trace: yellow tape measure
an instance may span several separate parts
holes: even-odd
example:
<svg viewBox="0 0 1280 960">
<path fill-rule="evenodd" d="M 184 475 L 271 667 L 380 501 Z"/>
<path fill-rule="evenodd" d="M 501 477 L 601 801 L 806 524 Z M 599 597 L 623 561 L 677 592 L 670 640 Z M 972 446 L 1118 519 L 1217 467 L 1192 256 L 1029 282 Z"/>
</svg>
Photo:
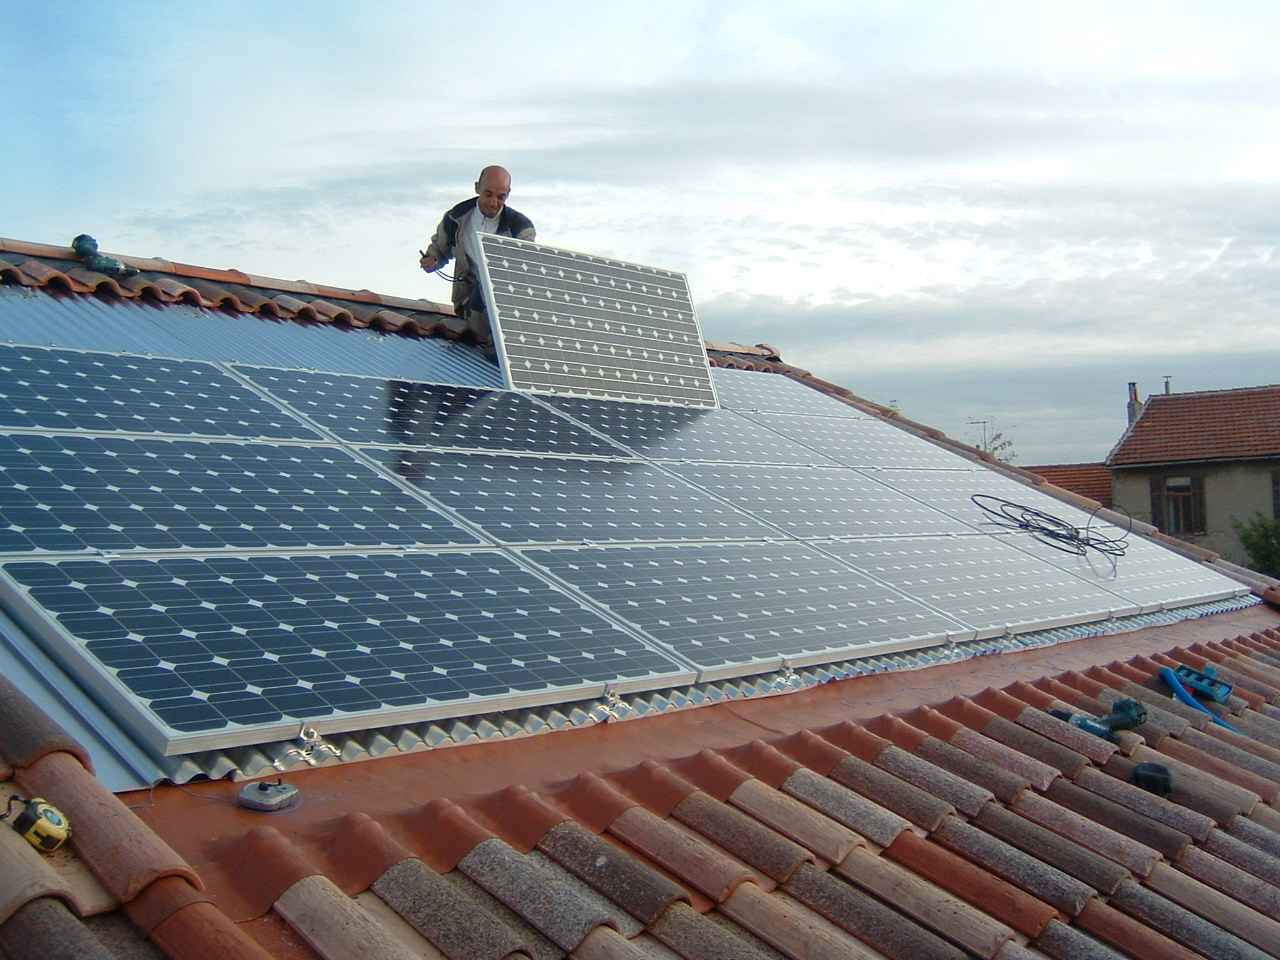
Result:
<svg viewBox="0 0 1280 960">
<path fill-rule="evenodd" d="M 0 820 L 9 818 L 15 801 L 25 804 L 25 808 L 11 824 L 12 828 L 38 850 L 45 853 L 52 853 L 61 847 L 71 834 L 71 826 L 65 815 L 57 808 L 42 798 L 26 799 L 11 795 L 5 814 L 0 815 Z"/>
</svg>

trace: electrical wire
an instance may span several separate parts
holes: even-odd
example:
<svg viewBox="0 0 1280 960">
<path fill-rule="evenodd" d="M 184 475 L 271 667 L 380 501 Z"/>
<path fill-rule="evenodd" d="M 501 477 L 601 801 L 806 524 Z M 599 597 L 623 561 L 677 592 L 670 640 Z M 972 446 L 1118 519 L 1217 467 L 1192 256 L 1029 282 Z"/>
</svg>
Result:
<svg viewBox="0 0 1280 960">
<path fill-rule="evenodd" d="M 1055 549 L 1078 556 L 1087 556 L 1091 550 L 1109 558 L 1113 568 L 1117 558 L 1125 554 L 1133 523 L 1117 536 L 1109 536 L 1093 530 L 1092 525 L 1097 509 L 1092 513 L 1085 527 L 1077 527 L 1058 517 L 1032 507 L 988 494 L 972 494 L 970 500 L 991 518 L 991 522 L 1000 527 L 1028 532 L 1036 539 Z"/>
</svg>

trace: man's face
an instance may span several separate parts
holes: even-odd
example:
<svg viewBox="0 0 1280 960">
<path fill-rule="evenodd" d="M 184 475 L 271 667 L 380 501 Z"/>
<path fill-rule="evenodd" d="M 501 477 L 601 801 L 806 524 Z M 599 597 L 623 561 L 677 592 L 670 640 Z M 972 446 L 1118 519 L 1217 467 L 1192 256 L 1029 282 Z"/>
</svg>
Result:
<svg viewBox="0 0 1280 960">
<path fill-rule="evenodd" d="M 478 205 L 484 215 L 491 218 L 497 216 L 502 210 L 510 191 L 510 178 L 501 174 L 491 173 L 486 175 L 476 183 L 475 187 L 478 198 Z"/>
</svg>

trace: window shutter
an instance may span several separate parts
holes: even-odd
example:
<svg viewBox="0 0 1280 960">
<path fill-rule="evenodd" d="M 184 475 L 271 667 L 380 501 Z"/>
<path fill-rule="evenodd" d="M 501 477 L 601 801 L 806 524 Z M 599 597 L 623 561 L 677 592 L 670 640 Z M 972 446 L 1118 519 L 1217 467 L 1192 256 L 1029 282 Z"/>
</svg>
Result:
<svg viewBox="0 0 1280 960">
<path fill-rule="evenodd" d="M 1193 476 L 1190 478 L 1191 484 L 1192 530 L 1194 534 L 1207 534 L 1204 476 Z"/>
<path fill-rule="evenodd" d="M 1149 478 L 1151 522 L 1159 530 L 1164 532 L 1166 527 L 1165 504 L 1165 481 L 1163 477 L 1153 477 Z"/>
</svg>

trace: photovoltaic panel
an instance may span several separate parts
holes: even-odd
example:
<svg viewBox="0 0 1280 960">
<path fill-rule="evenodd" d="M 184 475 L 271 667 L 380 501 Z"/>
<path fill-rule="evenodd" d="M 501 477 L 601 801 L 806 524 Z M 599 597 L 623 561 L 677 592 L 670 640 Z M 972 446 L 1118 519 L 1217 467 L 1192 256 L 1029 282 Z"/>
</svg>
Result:
<svg viewBox="0 0 1280 960">
<path fill-rule="evenodd" d="M 1102 585 L 1136 605 L 1144 612 L 1239 595 L 1242 591 L 1241 584 L 1203 565 L 1189 561 L 1136 535 L 1127 537 L 1123 555 L 1113 558 L 1088 550 L 1079 555 L 1067 553 L 1038 541 L 1028 535 L 1015 532 L 1008 538 L 1020 548 L 1049 563 L 1057 565 L 1088 581 Z M 1107 531 L 1114 536 L 1117 527 Z"/>
<path fill-rule="evenodd" d="M 716 407 L 716 397 L 700 330 L 684 274 L 576 252 L 506 237 L 480 235 L 481 274 L 500 361 L 513 389 L 530 392 L 654 402 L 697 407 Z"/>
<path fill-rule="evenodd" d="M 606 436 L 631 452 L 650 459 L 709 460 L 751 463 L 835 463 L 815 450 L 787 440 L 732 411 L 707 409 L 682 409 L 659 405 L 570 398 L 553 398 L 548 401 L 551 405 Z"/>
<path fill-rule="evenodd" d="M 484 390 L 415 382 L 258 368 L 238 368 L 250 379 L 343 440 L 355 443 L 374 443 L 516 452 L 593 455 L 618 453 L 609 443 L 570 423 L 528 397 L 508 391 Z"/>
<path fill-rule="evenodd" d="M 962 625 L 804 544 L 795 543 L 596 547 L 577 550 L 530 550 L 526 555 L 659 640 L 674 652 L 698 665 L 704 679 L 746 674 L 781 667 L 783 660 L 797 665 L 861 655 L 875 649 L 890 649 L 967 632 Z"/>
<path fill-rule="evenodd" d="M 972 461 L 882 421 L 866 418 L 836 418 L 764 413 L 754 413 L 748 419 L 781 435 L 820 451 L 833 461 L 850 466 L 865 468 L 909 467 L 935 469 L 973 469 Z"/>
<path fill-rule="evenodd" d="M 24 347 L 0 346 L 0 426 L 18 429 L 71 430 L 140 433 L 167 433 L 276 439 L 318 439 L 316 433 L 211 364 L 141 357 Z"/>
<path fill-rule="evenodd" d="M 967 530 L 948 516 L 861 473 L 845 468 L 800 467 L 783 465 L 676 464 L 669 469 L 695 485 L 796 537 L 846 537 L 942 534 Z"/>
<path fill-rule="evenodd" d="M 93 436 L 0 435 L 0 509 L 6 521 L 0 532 L 0 551 L 30 550 L 59 551 L 199 548 L 204 549 L 322 546 L 326 547 L 477 543 L 477 538 L 343 450 L 329 447 Z"/>
<path fill-rule="evenodd" d="M 976 629 L 980 633 L 1002 633 L 1139 613 L 1138 607 L 1118 594 L 1016 548 L 1017 539 L 975 533 L 964 536 L 845 541 L 823 544 L 822 549 L 864 572 Z"/>
<path fill-rule="evenodd" d="M 870 415 L 785 375 L 761 373 L 723 368 L 714 368 L 712 374 L 721 406 L 744 412 L 769 412 L 832 417 L 871 419 Z"/>
<path fill-rule="evenodd" d="M 755 539 L 777 535 L 773 529 L 694 488 L 655 465 L 635 460 L 601 460 L 446 453 L 370 449 L 366 451 L 501 542 L 584 542 L 710 539 Z"/>
<path fill-rule="evenodd" d="M 0 586 L 26 596 L 48 615 L 42 630 L 69 667 L 113 702 L 154 747 L 173 753 L 295 736 L 301 722 L 332 732 L 599 695 L 608 684 L 621 691 L 662 682 L 688 683 L 694 674 L 582 606 L 579 602 L 499 554 L 450 552 L 441 554 L 321 555 L 11 562 L 4 565 Z"/>
</svg>

